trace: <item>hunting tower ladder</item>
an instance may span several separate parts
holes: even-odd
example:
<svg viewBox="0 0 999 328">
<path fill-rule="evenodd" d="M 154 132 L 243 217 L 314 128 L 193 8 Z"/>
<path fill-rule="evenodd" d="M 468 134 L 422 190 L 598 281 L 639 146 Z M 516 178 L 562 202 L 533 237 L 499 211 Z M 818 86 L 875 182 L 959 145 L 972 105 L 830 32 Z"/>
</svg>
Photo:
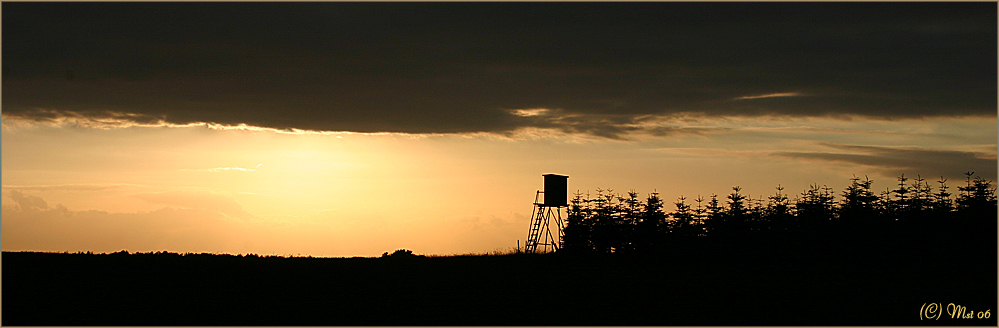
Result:
<svg viewBox="0 0 999 328">
<path fill-rule="evenodd" d="M 525 245 L 525 253 L 553 252 L 562 248 L 564 236 L 561 208 L 568 207 L 566 200 L 567 190 L 567 176 L 552 174 L 545 174 L 545 191 L 537 191 L 535 198 L 530 229 Z M 544 202 L 539 201 L 543 194 Z M 555 225 L 554 232 L 551 226 Z"/>
</svg>

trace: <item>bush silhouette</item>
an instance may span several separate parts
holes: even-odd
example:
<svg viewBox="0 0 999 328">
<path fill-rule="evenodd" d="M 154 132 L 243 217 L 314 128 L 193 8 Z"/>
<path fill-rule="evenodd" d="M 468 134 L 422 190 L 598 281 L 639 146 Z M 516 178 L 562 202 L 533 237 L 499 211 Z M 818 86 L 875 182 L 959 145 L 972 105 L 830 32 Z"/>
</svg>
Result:
<svg viewBox="0 0 999 328">
<path fill-rule="evenodd" d="M 399 249 L 390 254 L 387 252 L 383 253 L 381 257 L 384 258 L 412 258 L 423 257 L 419 255 L 414 255 L 412 251 L 411 250 L 403 249 Z"/>
</svg>

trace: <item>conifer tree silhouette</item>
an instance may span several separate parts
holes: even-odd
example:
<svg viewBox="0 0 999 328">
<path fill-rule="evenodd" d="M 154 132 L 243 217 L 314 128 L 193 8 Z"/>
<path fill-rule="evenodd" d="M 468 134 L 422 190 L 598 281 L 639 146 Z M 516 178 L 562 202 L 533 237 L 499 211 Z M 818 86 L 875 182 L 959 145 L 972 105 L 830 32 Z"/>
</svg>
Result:
<svg viewBox="0 0 999 328">
<path fill-rule="evenodd" d="M 973 179 L 974 172 L 966 172 L 966 186 L 958 188 L 960 193 L 956 200 L 957 208 L 956 214 L 960 219 L 960 224 L 964 230 L 969 231 L 984 238 L 987 236 L 994 238 L 997 224 L 997 209 L 996 188 L 991 186 L 991 182 L 977 176 Z"/>
<path fill-rule="evenodd" d="M 636 226 L 636 238 L 638 243 L 637 247 L 645 251 L 659 249 L 661 243 L 666 237 L 666 216 L 663 212 L 663 203 L 657 192 L 652 192 L 647 198 L 641 209 L 640 219 Z"/>
<path fill-rule="evenodd" d="M 694 200 L 698 204 L 694 210 L 694 215 L 695 223 L 697 226 L 697 236 L 701 237 L 705 235 L 704 223 L 707 217 L 707 209 L 703 205 L 705 199 L 700 195 Z"/>
<path fill-rule="evenodd" d="M 790 201 L 786 194 L 783 193 L 784 188 L 779 185 L 776 188 L 776 193 L 768 197 L 768 203 L 765 214 L 766 218 L 766 222 L 770 227 L 771 233 L 780 234 L 784 234 L 793 228 L 791 226 L 793 217 L 791 212 Z"/>
<path fill-rule="evenodd" d="M 897 179 L 898 183 L 896 189 L 890 191 L 892 197 L 887 202 L 887 214 L 893 217 L 893 220 L 897 221 L 900 217 L 904 216 L 908 213 L 910 202 L 910 190 L 907 182 L 908 180 L 903 173 Z"/>
<path fill-rule="evenodd" d="M 597 189 L 597 196 L 592 203 L 594 204 L 592 217 L 593 223 L 591 230 L 591 242 L 598 253 L 611 253 L 615 249 L 620 248 L 619 243 L 621 241 L 618 235 L 619 225 L 618 218 L 616 217 L 619 207 L 614 203 L 615 195 L 611 194 L 612 190 Z"/>
<path fill-rule="evenodd" d="M 824 186 L 820 188 L 817 184 L 813 184 L 796 199 L 795 206 L 795 222 L 794 229 L 807 236 L 818 236 L 822 234 L 832 221 L 835 215 L 833 208 L 834 206 L 834 197 L 830 188 Z"/>
<path fill-rule="evenodd" d="M 577 192 L 571 200 L 567 212 L 566 226 L 564 230 L 564 249 L 570 252 L 587 252 L 591 250 L 590 239 L 591 226 L 590 224 L 587 203 L 582 197 L 581 193 Z"/>
<path fill-rule="evenodd" d="M 938 190 L 933 196 L 932 211 L 935 217 L 942 219 L 949 219 L 954 208 L 953 200 L 951 198 L 952 194 L 948 191 L 949 189 L 946 183 L 948 181 L 944 177 L 940 177 L 940 180 L 937 181 L 939 185 Z"/>
<path fill-rule="evenodd" d="M 686 203 L 686 198 L 682 196 L 674 203 L 676 210 L 670 214 L 674 219 L 671 225 L 671 233 L 677 238 L 688 240 L 698 235 L 697 231 L 700 227 L 696 225 L 693 211 L 690 206 Z"/>
<path fill-rule="evenodd" d="M 640 202 L 638 192 L 630 191 L 625 198 L 613 193 L 610 189 L 598 189 L 594 198 L 577 192 L 570 203 L 565 231 L 565 250 L 604 253 L 631 252 L 668 252 L 670 246 L 700 240 L 726 244 L 751 242 L 766 239 L 813 243 L 817 240 L 857 240 L 861 239 L 890 241 L 893 236 L 909 236 L 910 240 L 937 235 L 958 240 L 972 236 L 993 240 L 997 218 L 996 190 L 989 181 L 967 172 L 965 186 L 960 187 L 956 199 L 952 198 L 945 178 L 941 177 L 937 191 L 919 175 L 911 180 L 902 175 L 898 177 L 895 189 L 887 188 L 877 196 L 873 190 L 873 181 L 866 176 L 862 179 L 854 176 L 837 201 L 833 188 L 812 184 L 791 201 L 780 184 L 773 195 L 753 199 L 741 193 L 742 187 L 733 187 L 723 206 L 715 193 L 707 200 L 698 195 L 695 208 L 685 196 L 680 196 L 673 204 L 676 209 L 666 214 L 663 202 L 657 192 L 650 193 L 644 202 Z"/>
<path fill-rule="evenodd" d="M 973 179 L 971 178 L 974 172 L 965 172 L 967 181 L 965 187 L 959 187 L 960 194 L 957 200 L 958 210 L 971 215 L 978 215 L 983 213 L 994 212 L 996 207 L 996 189 L 991 187 L 991 182 L 977 176 Z"/>
<path fill-rule="evenodd" d="M 911 187 L 913 194 L 910 203 L 911 211 L 913 212 L 922 213 L 930 208 L 932 193 L 932 187 L 918 174 L 917 178 L 913 180 Z"/>
<path fill-rule="evenodd" d="M 748 211 L 745 201 L 746 197 L 740 193 L 741 187 L 737 186 L 732 188 L 733 192 L 727 196 L 728 202 L 727 201 L 728 208 L 723 220 L 724 224 L 723 226 L 728 238 L 740 238 L 744 237 L 748 231 L 749 220 Z"/>
<path fill-rule="evenodd" d="M 706 233 L 712 236 L 715 236 L 719 225 L 724 225 L 723 221 L 725 214 L 716 194 L 712 194 L 706 207 L 705 228 Z"/>
<path fill-rule="evenodd" d="M 878 204 L 879 197 L 874 194 L 872 189 L 873 181 L 865 176 L 864 181 L 855 176 L 850 179 L 851 183 L 842 193 L 842 199 L 838 210 L 839 216 L 840 229 L 854 230 L 854 235 L 857 229 L 871 229 L 872 226 L 880 224 L 877 220 L 879 215 Z"/>
</svg>

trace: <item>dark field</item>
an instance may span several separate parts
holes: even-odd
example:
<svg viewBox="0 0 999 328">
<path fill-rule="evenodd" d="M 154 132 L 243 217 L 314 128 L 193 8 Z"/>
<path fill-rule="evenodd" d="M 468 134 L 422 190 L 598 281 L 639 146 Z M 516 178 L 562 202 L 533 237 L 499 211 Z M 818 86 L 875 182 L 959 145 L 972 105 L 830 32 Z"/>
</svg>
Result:
<svg viewBox="0 0 999 328">
<path fill-rule="evenodd" d="M 886 243 L 835 247 L 795 247 L 784 244 L 726 246 L 712 245 L 685 245 L 672 254 L 652 256 L 569 256 L 565 254 L 449 257 L 323 259 L 317 258 L 259 258 L 211 255 L 3 253 L 3 325 L 555 325 L 968 325 L 996 326 L 997 294 L 995 245 L 954 241 L 903 247 Z M 952 319 L 945 311 L 949 303 L 963 306 L 975 316 L 989 309 L 990 318 Z M 942 302 L 944 316 L 938 320 L 920 319 L 923 305 Z"/>
</svg>

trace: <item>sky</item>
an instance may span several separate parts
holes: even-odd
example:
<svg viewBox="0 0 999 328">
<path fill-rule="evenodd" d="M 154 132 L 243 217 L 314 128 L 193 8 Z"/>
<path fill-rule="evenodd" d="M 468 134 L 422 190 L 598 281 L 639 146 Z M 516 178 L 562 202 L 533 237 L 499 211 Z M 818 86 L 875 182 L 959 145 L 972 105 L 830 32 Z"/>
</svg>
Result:
<svg viewBox="0 0 999 328">
<path fill-rule="evenodd" d="M 681 197 L 727 195 L 735 185 L 755 199 L 773 194 L 779 184 L 792 199 L 814 183 L 842 190 L 854 176 L 871 178 L 877 191 L 892 187 L 900 174 L 960 186 L 965 171 L 995 181 L 997 173 L 997 3 L 36 3 L 2 3 L 2 247 L 4 251 L 153 251 L 330 256 L 375 256 L 405 247 L 419 254 L 463 254 L 510 250 L 527 238 L 535 192 L 543 187 L 542 173 L 567 174 L 570 192 L 659 193 L 669 204 Z"/>
</svg>

